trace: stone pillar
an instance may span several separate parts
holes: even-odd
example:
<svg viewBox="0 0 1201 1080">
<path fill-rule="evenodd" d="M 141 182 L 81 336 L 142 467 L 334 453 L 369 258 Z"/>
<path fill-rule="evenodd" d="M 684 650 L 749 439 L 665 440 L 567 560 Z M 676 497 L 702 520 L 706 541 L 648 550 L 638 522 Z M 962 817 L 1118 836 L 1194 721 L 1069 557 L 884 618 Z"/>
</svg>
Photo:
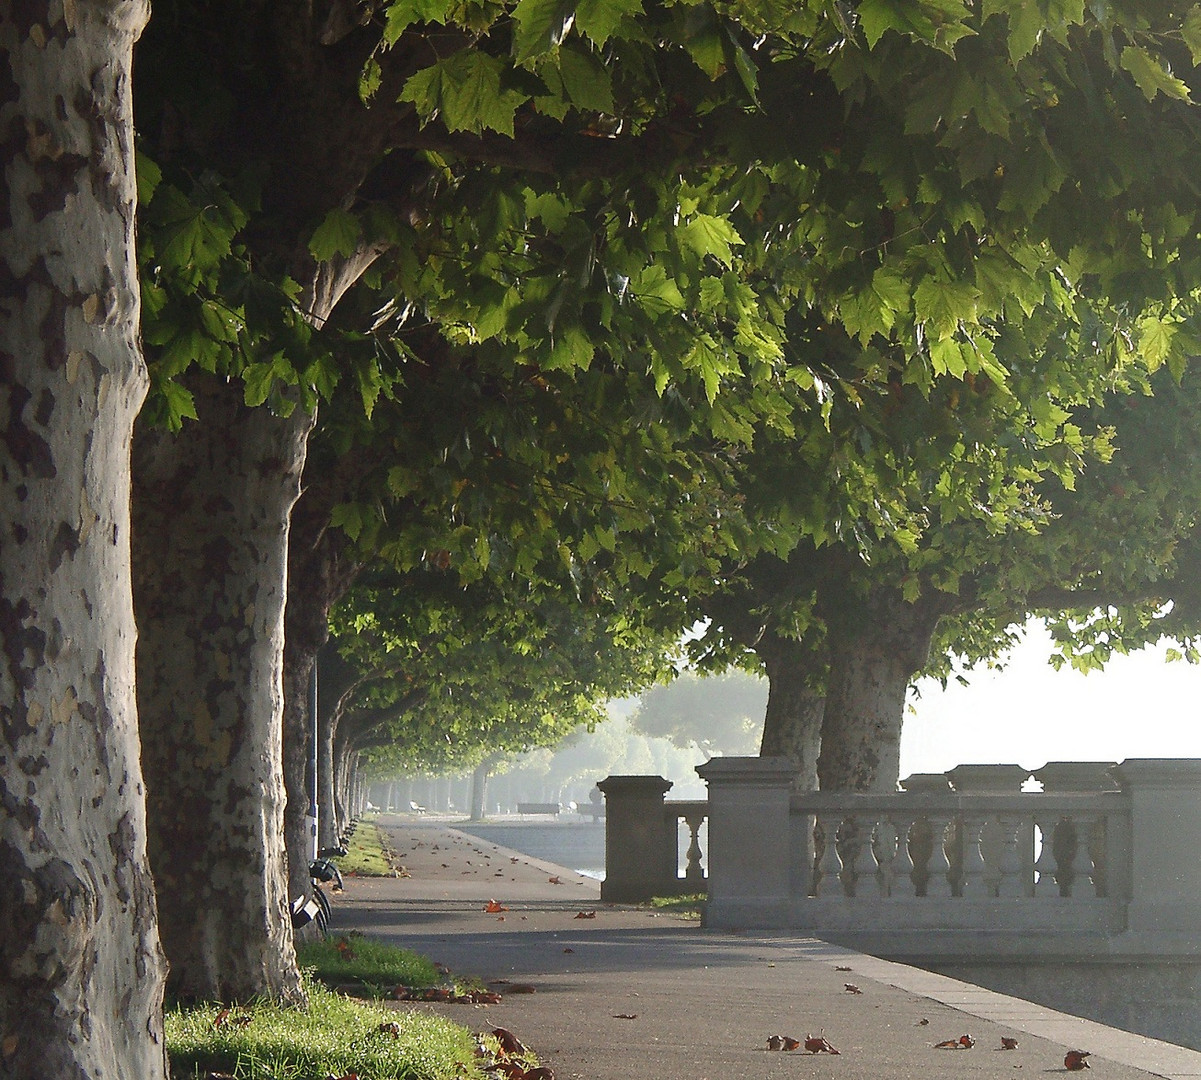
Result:
<svg viewBox="0 0 1201 1080">
<path fill-rule="evenodd" d="M 696 769 L 709 789 L 708 852 L 708 898 L 705 917 L 706 926 L 728 928 L 777 928 L 789 925 L 791 902 L 790 877 L 792 856 L 790 820 L 790 795 L 796 766 L 784 757 L 716 757 Z"/>
<path fill-rule="evenodd" d="M 1159 935 L 1181 935 L 1194 940 L 1201 935 L 1201 806 L 1201 759 L 1127 759 L 1112 770 L 1131 803 L 1129 932 Z"/>
<path fill-rule="evenodd" d="M 668 823 L 664 804 L 666 793 L 673 783 L 657 775 L 608 776 L 596 785 L 605 796 L 605 876 L 601 888 L 601 899 L 611 902 L 637 902 L 647 900 L 656 895 L 670 895 L 678 891 L 677 862 L 677 826 L 674 818 Z"/>
</svg>

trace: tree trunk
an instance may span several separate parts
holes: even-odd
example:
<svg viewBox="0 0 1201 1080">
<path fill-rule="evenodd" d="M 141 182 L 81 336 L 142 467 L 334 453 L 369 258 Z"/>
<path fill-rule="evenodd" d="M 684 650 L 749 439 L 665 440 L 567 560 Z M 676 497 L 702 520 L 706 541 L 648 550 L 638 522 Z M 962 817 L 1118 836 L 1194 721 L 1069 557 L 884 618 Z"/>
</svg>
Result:
<svg viewBox="0 0 1201 1080">
<path fill-rule="evenodd" d="M 811 791 L 817 789 L 817 763 L 821 742 L 824 696 L 820 690 L 814 688 L 814 678 L 821 678 L 824 657 L 820 661 L 809 648 L 796 641 L 766 635 L 757 647 L 769 680 L 769 694 L 759 756 L 782 756 L 791 760 L 795 765 L 794 791 Z"/>
<path fill-rule="evenodd" d="M 138 692 L 151 822 L 151 860 L 158 880 L 163 941 L 171 966 L 169 989 L 184 999 L 302 1001 L 303 995 L 293 950 L 283 836 L 282 716 L 282 659 L 288 517 L 297 494 L 310 418 L 298 410 L 287 420 L 243 405 L 241 385 L 201 374 L 192 379 L 199 420 L 176 434 L 139 428 L 134 443 L 134 586 L 141 642 L 138 652 Z"/>
<path fill-rule="evenodd" d="M 827 615 L 827 638 L 830 662 L 818 768 L 820 789 L 883 792 L 895 792 L 899 773 L 899 750 L 907 690 L 914 675 L 925 665 L 937 621 L 949 605 L 939 593 L 910 604 L 894 592 L 881 590 L 866 600 L 844 597 L 831 606 L 833 613 Z"/>
<path fill-rule="evenodd" d="M 488 780 L 492 770 L 500 759 L 500 755 L 493 754 L 488 757 L 476 767 L 471 776 L 470 797 L 470 821 L 482 821 L 486 815 L 486 801 Z"/>
<path fill-rule="evenodd" d="M 283 683 L 283 773 L 285 790 L 284 839 L 288 877 L 287 894 L 291 901 L 311 895 L 312 887 L 309 866 L 315 855 L 314 817 L 318 814 L 315 798 L 316 777 L 313 773 L 312 752 L 315 744 L 312 732 L 312 680 L 315 667 L 315 650 L 294 645 L 291 637 L 285 637 Z M 320 930 L 311 922 L 296 932 L 297 941 L 314 939 Z M 293 596 L 290 590 L 287 609 L 292 608 Z"/>
<path fill-rule="evenodd" d="M 283 660 L 284 709 L 283 720 L 284 777 L 287 794 L 284 820 L 289 872 L 289 896 L 293 898 L 311 893 L 308 865 L 313 856 L 312 813 L 318 814 L 318 848 L 332 845 L 321 841 L 319 799 L 314 803 L 313 785 L 320 779 L 311 775 L 314 745 L 313 680 L 318 655 L 329 639 L 329 611 L 353 583 L 360 564 L 345 557 L 345 535 L 328 527 L 329 513 L 326 499 L 314 499 L 312 488 L 308 489 L 294 512 L 289 539 L 288 580 L 296 586 L 289 588 L 285 613 L 285 642 Z M 330 696 L 318 677 L 317 694 L 330 701 Z M 320 737 L 315 747 L 320 758 Z M 329 689 L 338 694 L 337 684 Z"/>
<path fill-rule="evenodd" d="M 167 1072 L 162 1023 L 164 965 L 146 849 L 147 827 L 134 695 L 134 625 L 130 587 L 130 442 L 148 378 L 138 348 L 139 303 L 133 252 L 135 197 L 130 79 L 132 47 L 149 14 L 146 3 L 84 0 L 73 5 L 5 5 L 0 24 L 5 90 L 0 96 L 4 181 L 0 202 L 0 501 L 0 803 L 0 1074 L 16 1078 L 163 1078 Z"/>
<path fill-rule="evenodd" d="M 319 826 L 320 845 L 324 848 L 335 846 L 341 834 L 339 829 L 337 803 L 335 792 L 336 778 L 335 739 L 337 731 L 337 717 L 331 710 L 323 710 L 319 717 L 319 756 L 318 760 Z"/>
</svg>

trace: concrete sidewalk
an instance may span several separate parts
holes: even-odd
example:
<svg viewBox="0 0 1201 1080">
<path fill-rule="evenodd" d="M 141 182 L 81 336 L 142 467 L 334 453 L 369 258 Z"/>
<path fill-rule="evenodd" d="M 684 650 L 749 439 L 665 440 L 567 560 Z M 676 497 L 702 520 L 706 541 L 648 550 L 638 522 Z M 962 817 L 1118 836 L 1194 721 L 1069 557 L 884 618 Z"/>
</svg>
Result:
<svg viewBox="0 0 1201 1080">
<path fill-rule="evenodd" d="M 993 1077 L 1062 1073 L 1067 1049 L 1090 1050 L 1091 1078 L 1201 1077 L 1201 1053 L 1090 1022 L 947 978 L 800 937 L 705 931 L 695 922 L 639 908 L 601 904 L 598 881 L 455 831 L 446 822 L 392 816 L 381 819 L 407 870 L 407 878 L 347 878 L 345 894 L 335 896 L 332 932 L 358 931 L 421 952 L 460 975 L 474 975 L 504 995 L 499 1005 L 402 1005 L 439 1012 L 475 1030 L 507 1027 L 535 1051 L 560 1080 L 765 1080 L 813 1076 L 857 1080 Z M 767 1038 L 775 1033 L 799 1039 L 822 1032 L 840 1055 L 767 1051 Z M 969 1034 L 976 1042 L 971 1050 L 937 1049 L 934 1044 Z M 1017 1049 L 1001 1050 L 1001 1037 L 1017 1039 Z M 484 912 L 490 899 L 506 907 L 504 912 Z"/>
</svg>

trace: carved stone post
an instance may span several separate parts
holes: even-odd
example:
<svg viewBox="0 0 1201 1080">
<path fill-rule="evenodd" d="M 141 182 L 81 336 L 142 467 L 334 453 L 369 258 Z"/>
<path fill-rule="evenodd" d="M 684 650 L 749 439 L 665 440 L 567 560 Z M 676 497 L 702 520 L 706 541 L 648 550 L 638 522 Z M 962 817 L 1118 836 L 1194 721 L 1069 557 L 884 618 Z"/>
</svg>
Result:
<svg viewBox="0 0 1201 1080">
<path fill-rule="evenodd" d="M 613 902 L 635 902 L 647 900 L 656 895 L 669 895 L 678 891 L 677 872 L 677 826 L 675 817 L 668 823 L 664 803 L 665 795 L 673 783 L 657 775 L 609 776 L 596 785 L 605 796 L 606 831 L 605 836 L 606 870 L 601 889 L 602 900 Z"/>
<path fill-rule="evenodd" d="M 1201 759 L 1126 759 L 1112 771 L 1131 801 L 1131 900 L 1128 910 L 1128 928 L 1131 932 L 1180 933 L 1194 934 L 1201 923 L 1201 808 Z"/>
<path fill-rule="evenodd" d="M 708 866 L 710 882 L 705 924 L 716 927 L 787 927 L 790 907 L 790 796 L 795 767 L 786 757 L 717 758 L 696 768 L 709 790 Z"/>
</svg>

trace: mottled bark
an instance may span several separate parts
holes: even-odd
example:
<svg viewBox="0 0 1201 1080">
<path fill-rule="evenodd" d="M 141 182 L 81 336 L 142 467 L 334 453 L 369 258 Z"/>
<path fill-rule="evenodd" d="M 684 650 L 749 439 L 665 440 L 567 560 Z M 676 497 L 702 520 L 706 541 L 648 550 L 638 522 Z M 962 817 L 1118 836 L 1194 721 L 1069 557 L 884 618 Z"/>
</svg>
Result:
<svg viewBox="0 0 1201 1080">
<path fill-rule="evenodd" d="M 332 716 L 325 714 L 319 720 L 318 775 L 319 821 L 319 834 L 321 847 L 336 846 L 341 835 L 338 819 L 337 803 L 335 796 L 335 742 L 336 726 Z"/>
<path fill-rule="evenodd" d="M 769 694 L 760 749 L 760 756 L 782 756 L 792 760 L 796 770 L 794 790 L 811 791 L 817 789 L 817 765 L 821 739 L 824 704 L 824 693 L 815 687 L 824 677 L 824 655 L 820 658 L 806 645 L 790 639 L 765 636 L 756 647 L 769 680 Z"/>
<path fill-rule="evenodd" d="M 311 892 L 308 866 L 312 856 L 310 809 L 314 778 L 311 773 L 314 739 L 312 708 L 312 682 L 318 654 L 329 638 L 328 612 L 352 584 L 360 564 L 346 555 L 347 539 L 342 531 L 328 528 L 330 503 L 337 485 L 324 483 L 320 498 L 312 485 L 308 486 L 293 514 L 289 538 L 288 581 L 296 587 L 289 587 L 285 615 L 283 744 L 286 799 L 284 823 L 289 872 L 289 895 L 293 898 Z M 318 696 L 329 699 L 329 691 L 318 682 Z M 318 847 L 332 846 L 318 837 Z"/>
<path fill-rule="evenodd" d="M 316 778 L 312 775 L 311 684 L 315 656 L 310 650 L 294 647 L 290 639 L 285 640 L 283 682 L 283 733 L 282 760 L 285 791 L 284 838 L 288 879 L 287 894 L 291 901 L 312 893 L 309 865 L 315 855 L 311 816 L 314 810 L 312 786 Z M 320 932 L 313 922 L 296 932 L 298 941 L 313 939 Z M 288 609 L 292 608 L 292 593 L 289 589 Z"/>
<path fill-rule="evenodd" d="M 15 1078 L 161 1078 L 167 1074 L 162 1026 L 163 962 L 146 850 L 146 817 L 133 686 L 135 633 L 130 590 L 130 446 L 132 427 L 148 383 L 137 340 L 139 305 L 133 254 L 135 201 L 130 84 L 132 46 L 149 13 L 145 2 L 7 3 L 0 11 L 0 159 L 4 172 L 0 208 L 0 867 L 0 1075 Z"/>
<path fill-rule="evenodd" d="M 286 419 L 241 404 L 241 385 L 198 373 L 191 381 L 200 420 L 177 433 L 138 429 L 134 446 L 134 583 L 139 632 L 138 695 L 152 824 L 151 859 L 159 884 L 163 942 L 171 964 L 170 989 L 183 998 L 247 1000 L 258 995 L 292 1002 L 303 997 L 292 945 L 283 837 L 282 716 L 282 659 L 288 517 L 298 493 L 305 441 L 312 420 L 299 410 Z"/>
<path fill-rule="evenodd" d="M 894 592 L 881 590 L 866 600 L 856 598 L 828 604 L 826 611 L 829 670 L 818 767 L 819 785 L 822 790 L 895 792 L 899 773 L 899 751 L 906 696 L 910 682 L 927 661 L 931 639 L 941 614 L 950 608 L 950 598 L 935 594 L 910 604 Z"/>
</svg>

